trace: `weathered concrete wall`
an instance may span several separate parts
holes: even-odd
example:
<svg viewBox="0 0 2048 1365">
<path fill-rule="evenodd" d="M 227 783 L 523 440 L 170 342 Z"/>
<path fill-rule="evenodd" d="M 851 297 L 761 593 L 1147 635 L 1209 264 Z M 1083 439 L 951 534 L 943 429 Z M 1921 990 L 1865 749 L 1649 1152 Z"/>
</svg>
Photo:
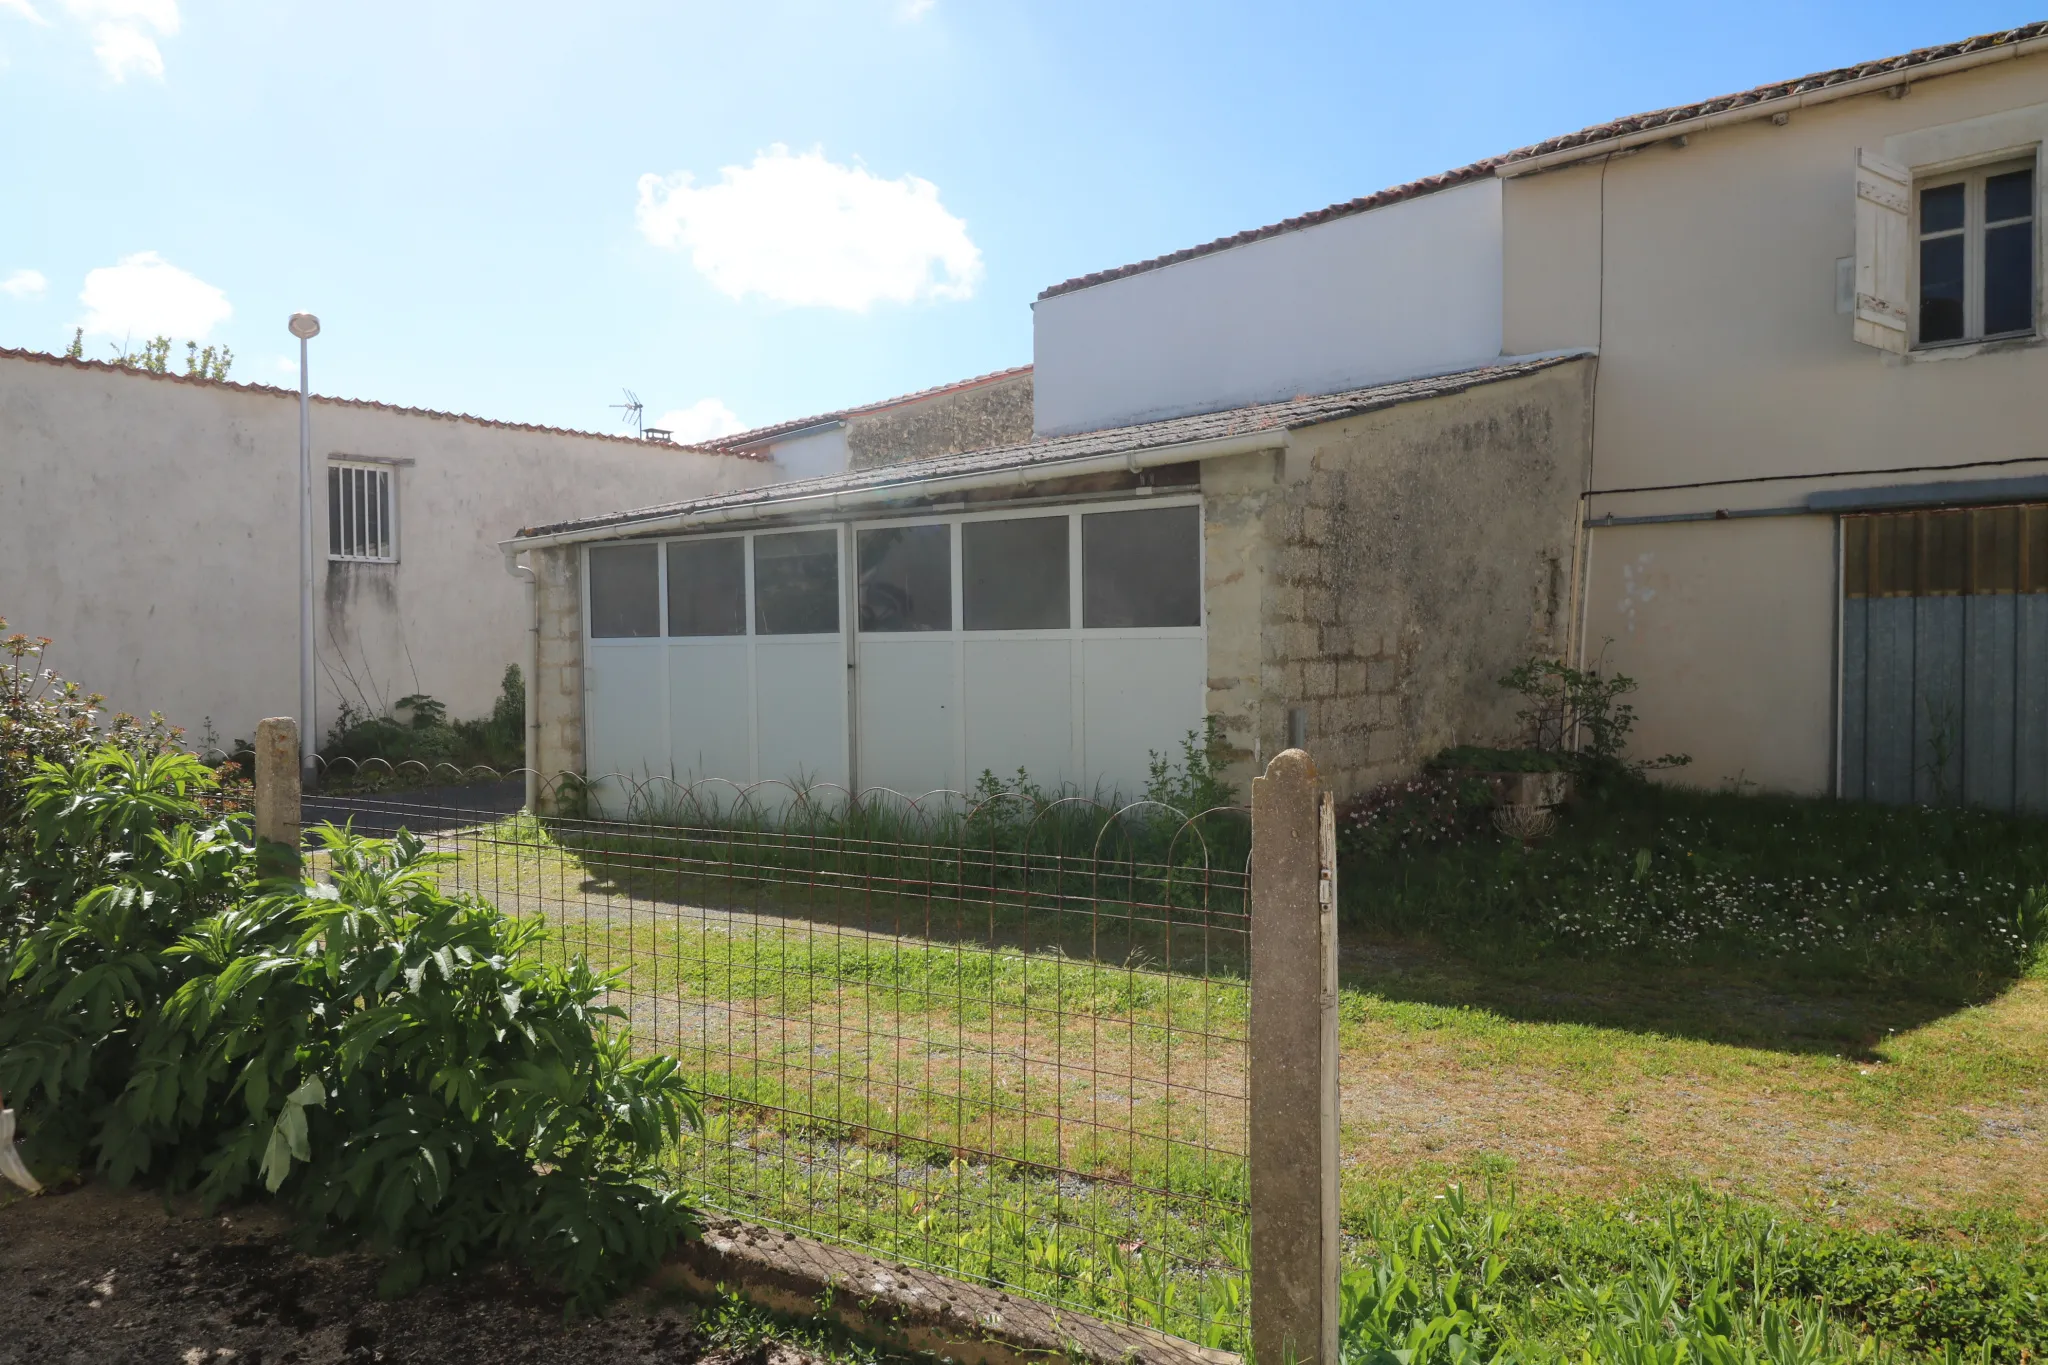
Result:
<svg viewBox="0 0 2048 1365">
<path fill-rule="evenodd" d="M 534 765 L 541 776 L 543 810 L 559 810 L 560 775 L 584 773 L 584 702 L 581 552 L 578 546 L 559 546 L 530 552 L 529 563 L 535 569 L 539 632 L 535 679 L 532 694 L 538 732 Z"/>
<path fill-rule="evenodd" d="M 1593 361 L 1580 360 L 1470 391 L 1295 432 L 1287 455 L 1257 454 L 1206 462 L 1204 468 L 1210 709 L 1236 754 L 1231 778 L 1244 788 L 1266 758 L 1287 747 L 1289 709 L 1307 712 L 1308 748 L 1325 780 L 1342 796 L 1401 775 L 1447 744 L 1512 740 L 1516 700 L 1495 682 L 1514 663 L 1567 649 L 1578 502 L 1587 446 Z"/>
<path fill-rule="evenodd" d="M 2039 158 L 2048 138 L 2048 56 L 2032 55 L 1911 84 L 1908 98 L 1872 93 L 1796 110 L 1783 125 L 1762 119 L 1688 133 L 1687 139 L 1505 182 L 1504 337 L 1510 352 L 1598 344 L 1600 414 L 1589 480 L 1591 517 L 1690 516 L 1801 505 L 1812 493 L 1883 485 L 2048 475 L 2039 429 L 2048 350 L 2034 338 L 1888 354 L 1857 343 L 1837 292 L 1837 263 L 1856 252 L 1856 155 L 1867 148 L 1926 175 L 1975 161 Z M 1789 518 L 1597 528 L 1589 538 L 1584 654 L 1639 679 L 1637 752 L 1686 751 L 1696 760 L 1665 779 L 1698 786 L 1741 781 L 1810 795 L 1830 791 L 1836 698 L 1836 569 L 1830 518 Z M 2048 217 L 2048 176 L 2037 176 L 2037 223 Z M 2048 234 L 2037 234 L 2037 281 L 2048 266 Z"/>
<path fill-rule="evenodd" d="M 871 413 L 858 413 L 849 417 L 844 435 L 851 468 L 857 469 L 1029 441 L 1033 427 L 1033 375 L 1024 373 Z"/>
<path fill-rule="evenodd" d="M 208 717 L 221 743 L 252 737 L 257 719 L 298 710 L 298 405 L 295 391 L 140 374 L 103 364 L 0 354 L 0 612 L 14 629 L 55 639 L 49 665 L 132 713 L 160 710 L 197 740 Z M 778 474 L 772 462 L 315 397 L 312 405 L 319 663 L 319 733 L 324 737 L 342 699 L 375 711 L 414 691 L 438 696 L 458 718 L 488 711 L 506 665 L 526 658 L 524 591 L 505 571 L 497 543 L 523 526 L 768 482 Z M 395 461 L 399 562 L 390 565 L 327 560 L 326 466 L 333 457 Z"/>
</svg>

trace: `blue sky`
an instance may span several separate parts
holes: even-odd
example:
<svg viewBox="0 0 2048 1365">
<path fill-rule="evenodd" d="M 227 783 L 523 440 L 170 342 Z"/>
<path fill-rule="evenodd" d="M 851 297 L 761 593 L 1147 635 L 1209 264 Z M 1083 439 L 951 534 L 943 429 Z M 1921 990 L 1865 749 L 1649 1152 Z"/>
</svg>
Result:
<svg viewBox="0 0 2048 1365">
<path fill-rule="evenodd" d="M 1797 5 L 1117 3 L 1112 0 L 751 0 L 747 3 L 193 0 L 0 0 L 0 344 L 60 351 L 84 322 L 89 356 L 160 329 L 233 347 L 235 379 L 296 383 L 286 315 L 307 307 L 326 325 L 314 348 L 318 391 L 588 429 L 613 429 L 622 386 L 695 430 L 800 417 L 1030 360 L 1030 301 L 1045 285 L 1315 208 L 1600 120 L 2041 18 L 1994 0 Z"/>
</svg>

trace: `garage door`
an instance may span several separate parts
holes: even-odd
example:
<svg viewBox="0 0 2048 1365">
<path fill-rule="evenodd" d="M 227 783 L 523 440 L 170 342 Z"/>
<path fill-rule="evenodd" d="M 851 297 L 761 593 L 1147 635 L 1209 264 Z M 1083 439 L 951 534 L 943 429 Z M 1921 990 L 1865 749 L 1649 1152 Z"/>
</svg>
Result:
<svg viewBox="0 0 2048 1365">
<path fill-rule="evenodd" d="M 914 795 L 941 788 L 968 792 L 987 773 L 1009 781 L 1022 773 L 1045 790 L 1070 789 L 1114 800 L 1143 794 L 1153 752 L 1177 757 L 1184 734 L 1201 726 L 1206 690 L 1206 649 L 1202 618 L 1201 513 L 1193 499 L 1151 505 L 943 517 L 855 525 L 859 580 L 856 688 L 859 722 L 856 760 L 861 786 Z"/>
<path fill-rule="evenodd" d="M 1142 794 L 1154 752 L 1177 756 L 1182 736 L 1201 725 L 1206 687 L 1199 500 L 1162 498 L 1142 504 L 910 518 L 783 531 L 696 536 L 667 542 L 592 546 L 587 555 L 587 768 L 605 810 L 621 809 L 634 791 L 719 783 L 858 786 L 910 795 L 970 791 L 984 772 L 1107 797 Z"/>
<path fill-rule="evenodd" d="M 2003 810 L 2048 811 L 2048 506 L 2011 506 L 1854 516 L 1844 519 L 1841 789 L 1849 797 L 1899 803 L 1965 803 Z"/>
<path fill-rule="evenodd" d="M 599 808 L 616 815 L 636 799 L 654 816 L 692 787 L 701 801 L 731 800 L 733 791 L 765 781 L 783 784 L 759 791 L 756 800 L 778 806 L 795 790 L 814 785 L 844 788 L 848 781 L 847 655 L 841 617 L 841 529 L 827 528 L 700 537 L 670 542 L 590 547 L 587 560 L 586 767 Z"/>
</svg>

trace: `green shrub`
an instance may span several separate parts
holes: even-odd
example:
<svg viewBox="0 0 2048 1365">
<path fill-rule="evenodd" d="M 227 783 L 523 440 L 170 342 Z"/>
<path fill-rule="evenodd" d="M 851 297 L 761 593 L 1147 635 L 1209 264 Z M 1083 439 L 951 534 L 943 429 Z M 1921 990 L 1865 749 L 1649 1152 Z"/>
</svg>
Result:
<svg viewBox="0 0 2048 1365">
<path fill-rule="evenodd" d="M 327 785 L 351 786 L 447 780 L 449 766 L 464 772 L 481 767 L 508 773 L 524 764 L 525 685 L 518 665 L 508 665 L 502 678 L 500 691 L 487 718 L 450 721 L 446 704 L 423 692 L 399 698 L 390 715 L 375 715 L 344 699 L 320 752 L 328 768 Z M 398 772 L 403 765 L 421 765 L 428 771 Z"/>
<path fill-rule="evenodd" d="M 263 1190 L 287 1201 L 313 1226 L 364 1237 L 389 1255 L 383 1286 L 393 1293 L 492 1253 L 511 1256 L 558 1283 L 588 1308 L 665 1255 L 688 1221 L 678 1198 L 649 1182 L 653 1164 L 696 1111 L 672 1058 L 633 1059 L 599 1001 L 609 983 L 579 960 L 557 967 L 540 960 L 541 922 L 509 920 L 478 898 L 442 892 L 433 855 L 411 836 L 376 842 L 327 826 L 317 830 L 328 879 L 259 883 L 237 822 L 202 823 L 192 795 L 212 780 L 196 759 L 99 749 L 68 769 L 45 763 L 30 782 L 26 809 L 39 897 L 52 911 L 0 960 L 0 1085 L 18 1110 L 28 1159 L 46 1171 L 94 1169 L 118 1184 L 144 1179 L 220 1202 Z"/>
<path fill-rule="evenodd" d="M 123 713 L 102 719 L 104 698 L 39 666 L 51 641 L 17 633 L 0 638 L 0 839 L 16 824 L 27 787 L 41 760 L 70 763 L 96 745 L 110 743 L 141 753 L 162 751 L 176 742 L 180 733 L 155 713 L 145 722 Z M 6 632 L 7 621 L 0 617 L 0 632 Z"/>
<path fill-rule="evenodd" d="M 1491 805 L 1491 793 L 1482 781 L 1443 771 L 1426 771 L 1413 778 L 1382 784 L 1343 804 L 1336 817 L 1339 852 L 1354 858 L 1372 860 L 1448 846 L 1484 829 L 1483 812 Z"/>
<path fill-rule="evenodd" d="M 1500 686 L 1520 693 L 1525 702 L 1518 714 L 1531 748 L 1558 756 L 1586 787 L 1594 787 L 1641 776 L 1649 771 L 1690 764 L 1688 755 L 1668 754 L 1649 760 L 1630 760 L 1625 757 L 1635 720 L 1634 708 L 1620 699 L 1639 689 L 1637 681 L 1623 674 L 1605 675 L 1597 668 L 1579 670 L 1552 659 L 1533 657 L 1497 680 Z"/>
</svg>

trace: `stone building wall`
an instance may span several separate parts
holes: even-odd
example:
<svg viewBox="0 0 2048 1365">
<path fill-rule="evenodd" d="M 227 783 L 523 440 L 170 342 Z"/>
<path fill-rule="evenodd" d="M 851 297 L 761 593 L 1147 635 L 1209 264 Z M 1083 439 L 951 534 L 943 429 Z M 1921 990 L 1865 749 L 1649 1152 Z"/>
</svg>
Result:
<svg viewBox="0 0 2048 1365">
<path fill-rule="evenodd" d="M 849 416 L 845 435 L 851 468 L 859 469 L 1029 441 L 1033 430 L 1033 378 L 1027 372 L 877 412 Z"/>
<path fill-rule="evenodd" d="M 1524 376 L 1293 433 L 1290 449 L 1208 461 L 1203 467 L 1209 634 L 1209 706 L 1233 752 L 1233 778 L 1243 788 L 1260 764 L 1287 746 L 1289 710 L 1306 711 L 1308 746 L 1323 776 L 1343 796 L 1409 773 L 1427 756 L 1450 744 L 1512 741 L 1516 701 L 1495 679 L 1531 654 L 1559 655 L 1570 645 L 1579 499 L 1587 450 L 1592 361 L 1580 359 Z"/>
<path fill-rule="evenodd" d="M 557 812 L 561 773 L 582 775 L 584 768 L 584 701 L 581 560 L 580 546 L 569 545 L 539 549 L 529 555 L 536 574 L 540 626 L 535 677 L 532 682 L 538 732 L 534 765 L 541 775 L 543 812 Z"/>
</svg>

